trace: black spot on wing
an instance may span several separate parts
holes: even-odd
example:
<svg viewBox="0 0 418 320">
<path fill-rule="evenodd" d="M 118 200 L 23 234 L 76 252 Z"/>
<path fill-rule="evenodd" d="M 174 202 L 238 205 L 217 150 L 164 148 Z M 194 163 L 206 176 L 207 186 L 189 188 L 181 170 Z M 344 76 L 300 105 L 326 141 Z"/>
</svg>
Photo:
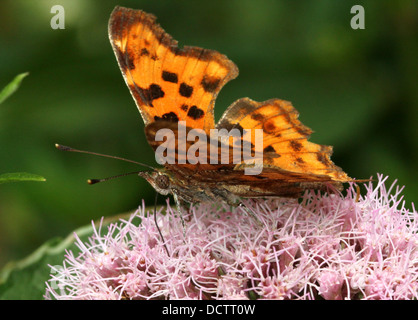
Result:
<svg viewBox="0 0 418 320">
<path fill-rule="evenodd" d="M 178 75 L 175 73 L 174 73 L 167 71 L 163 71 L 162 74 L 162 79 L 165 81 L 173 83 L 178 83 Z"/>
<path fill-rule="evenodd" d="M 244 135 L 244 129 L 239 123 L 233 124 L 228 121 L 226 121 L 224 120 L 220 129 L 224 128 L 228 131 L 230 132 L 233 129 L 238 129 L 240 133 L 240 136 L 243 137 Z"/>
<path fill-rule="evenodd" d="M 183 82 L 180 84 L 179 91 L 180 95 L 184 96 L 182 97 L 187 97 L 187 98 L 191 96 L 193 92 L 193 87 L 188 85 Z"/>
<path fill-rule="evenodd" d="M 169 112 L 162 115 L 162 117 L 156 116 L 154 118 L 155 121 L 165 120 L 166 121 L 174 122 L 178 122 L 179 120 L 178 116 L 173 112 Z"/>
<path fill-rule="evenodd" d="M 263 153 L 270 158 L 277 158 L 281 157 L 277 152 L 273 146 L 271 144 L 263 149 Z"/>
<path fill-rule="evenodd" d="M 140 56 L 148 56 L 149 55 L 149 51 L 145 48 L 142 48 L 140 52 Z"/>
<path fill-rule="evenodd" d="M 134 82 L 134 84 L 130 86 L 131 91 L 133 94 L 136 100 L 141 101 L 142 101 L 142 103 L 146 104 L 151 107 L 153 107 L 153 103 L 152 105 L 153 100 L 164 97 L 164 92 L 159 85 L 155 84 L 151 84 L 148 89 L 144 89 L 140 87 L 136 84 Z"/>
<path fill-rule="evenodd" d="M 184 111 L 187 112 L 189 107 L 188 105 L 182 104 L 180 108 Z"/>
<path fill-rule="evenodd" d="M 267 133 L 272 134 L 277 131 L 277 129 L 274 123 L 275 122 L 271 120 L 267 120 L 269 121 L 264 122 L 263 126 L 263 130 Z"/>
<path fill-rule="evenodd" d="M 321 148 L 320 152 L 316 153 L 316 157 L 318 161 L 322 163 L 326 166 L 332 165 L 330 160 L 329 157 L 330 156 L 332 151 L 330 147 L 325 146 L 321 146 Z"/>
<path fill-rule="evenodd" d="M 205 75 L 202 80 L 201 83 L 201 84 L 203 88 L 206 92 L 213 92 L 217 90 L 219 84 L 221 79 Z"/>
<path fill-rule="evenodd" d="M 289 143 L 289 146 L 296 152 L 297 152 L 301 151 L 303 147 L 301 143 L 295 140 L 291 140 Z"/>
<path fill-rule="evenodd" d="M 252 119 L 256 121 L 262 122 L 266 119 L 265 118 L 262 114 L 258 113 L 253 113 L 251 116 Z"/>
<path fill-rule="evenodd" d="M 156 99 L 164 97 L 164 92 L 159 85 L 155 84 L 151 84 L 149 88 L 143 91 L 146 98 L 149 102 L 151 102 Z"/>
<path fill-rule="evenodd" d="M 304 164 L 305 162 L 302 158 L 298 157 L 297 159 L 296 157 L 296 161 L 301 164 Z"/>
<path fill-rule="evenodd" d="M 197 120 L 203 117 L 205 113 L 204 112 L 204 111 L 196 106 L 191 106 L 189 110 L 188 111 L 187 116 L 195 120 Z"/>
<path fill-rule="evenodd" d="M 270 146 L 265 147 L 263 151 L 266 153 L 271 152 L 276 152 L 276 151 L 273 146 L 270 145 Z"/>
</svg>

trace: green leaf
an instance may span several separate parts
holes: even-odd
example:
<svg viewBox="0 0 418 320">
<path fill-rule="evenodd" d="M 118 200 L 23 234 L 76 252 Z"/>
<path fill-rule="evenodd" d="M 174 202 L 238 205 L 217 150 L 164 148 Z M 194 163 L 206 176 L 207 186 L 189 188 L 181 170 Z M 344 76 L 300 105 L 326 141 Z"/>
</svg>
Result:
<svg viewBox="0 0 418 320">
<path fill-rule="evenodd" d="M 75 245 L 71 245 L 74 241 L 74 237 L 70 236 L 65 239 L 53 239 L 47 242 L 26 258 L 20 261 L 8 263 L 0 273 L 0 300 L 15 300 L 19 299 L 32 300 L 36 300 L 43 299 L 46 287 L 46 281 L 50 278 L 51 270 L 51 266 L 62 265 L 64 257 L 64 249 L 67 247 L 76 251 Z M 90 236 L 92 228 L 91 227 L 85 230 Z M 82 230 L 78 230 L 76 234 L 81 235 Z"/>
<path fill-rule="evenodd" d="M 18 89 L 22 81 L 29 73 L 27 71 L 26 73 L 22 73 L 18 75 L 7 85 L 3 89 L 0 93 L 0 104 L 2 103 Z"/>
<path fill-rule="evenodd" d="M 58 267 L 63 265 L 65 250 L 71 250 L 77 257 L 79 250 L 75 243 L 74 232 L 84 244 L 93 233 L 93 228 L 92 224 L 82 227 L 74 231 L 64 239 L 57 238 L 49 240 L 30 255 L 24 259 L 16 262 L 9 262 L 0 272 L 0 300 L 38 300 L 43 299 L 46 289 L 46 283 L 51 277 L 52 270 L 50 266 L 54 266 Z M 117 216 L 106 218 L 102 223 L 102 228 L 110 223 L 114 223 L 122 219 L 127 219 L 133 212 L 128 212 Z M 96 227 L 100 224 L 96 221 L 95 225 Z"/>
<path fill-rule="evenodd" d="M 22 172 L 18 172 L 20 173 L 10 173 L 0 174 L 0 184 L 3 183 L 9 182 L 26 181 L 45 181 L 47 180 L 43 177 L 39 175 L 28 173 Z"/>
</svg>

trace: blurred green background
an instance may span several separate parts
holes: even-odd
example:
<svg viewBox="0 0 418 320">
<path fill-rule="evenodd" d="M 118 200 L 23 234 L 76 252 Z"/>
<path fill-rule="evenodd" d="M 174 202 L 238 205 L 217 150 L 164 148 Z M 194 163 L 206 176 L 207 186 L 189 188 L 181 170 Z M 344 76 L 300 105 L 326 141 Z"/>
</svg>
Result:
<svg viewBox="0 0 418 320">
<path fill-rule="evenodd" d="M 315 131 L 310 141 L 334 146 L 333 161 L 353 177 L 367 178 L 380 172 L 406 186 L 404 194 L 409 209 L 418 192 L 417 147 L 418 94 L 417 81 L 418 34 L 417 1 L 338 1 L 332 0 L 310 1 L 256 1 L 252 0 L 208 1 L 134 1 L 64 0 L 55 1 L 1 0 L 0 5 L 0 87 L 5 86 L 17 73 L 30 72 L 18 92 L 0 106 L 0 173 L 24 171 L 46 176 L 47 182 L 25 182 L 0 185 L 0 267 L 10 260 L 22 258 L 51 237 L 67 235 L 72 230 L 95 219 L 135 209 L 143 200 L 153 206 L 154 190 L 141 179 L 132 176 L 93 186 L 86 185 L 86 178 L 104 177 L 139 169 L 134 165 L 120 161 L 58 151 L 53 147 L 56 142 L 78 148 L 120 156 L 155 165 L 154 154 L 145 139 L 142 120 L 123 80 L 108 40 L 107 21 L 115 4 L 155 13 L 162 27 L 183 45 L 194 45 L 217 50 L 225 54 L 239 66 L 240 76 L 225 86 L 217 99 L 216 112 L 217 119 L 234 100 L 245 96 L 261 101 L 276 97 L 291 101 L 301 114 L 300 120 Z M 351 6 L 362 3 L 365 10 L 365 30 L 353 30 L 350 26 Z M 65 8 L 65 30 L 54 30 L 50 28 L 51 6 L 59 4 Z"/>
</svg>

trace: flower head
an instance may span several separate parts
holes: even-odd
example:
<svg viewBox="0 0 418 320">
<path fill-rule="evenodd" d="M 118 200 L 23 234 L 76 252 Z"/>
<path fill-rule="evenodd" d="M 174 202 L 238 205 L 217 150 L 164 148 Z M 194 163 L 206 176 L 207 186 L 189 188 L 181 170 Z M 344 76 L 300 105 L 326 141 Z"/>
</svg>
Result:
<svg viewBox="0 0 418 320">
<path fill-rule="evenodd" d="M 366 185 L 366 194 L 357 199 L 354 185 L 349 186 L 346 197 L 336 192 L 325 194 L 312 191 L 306 192 L 300 201 L 279 199 L 246 202 L 246 206 L 257 214 L 258 222 L 241 208 L 231 209 L 227 207 L 204 204 L 191 207 L 185 229 L 175 211 L 167 204 L 165 216 L 160 211 L 157 216 L 159 227 L 163 234 L 161 238 L 153 218 L 146 211 L 144 205 L 128 219 L 112 224 L 105 231 L 99 226 L 87 244 L 76 238 L 80 253 L 76 257 L 71 251 L 67 252 L 62 268 L 55 269 L 47 286 L 45 298 L 51 299 L 297 299 L 418 299 L 418 293 L 418 216 L 416 210 L 408 211 L 400 198 L 401 189 L 392 187 L 387 191 L 384 183 L 386 179 L 379 175 L 376 188 L 371 182 Z"/>
</svg>

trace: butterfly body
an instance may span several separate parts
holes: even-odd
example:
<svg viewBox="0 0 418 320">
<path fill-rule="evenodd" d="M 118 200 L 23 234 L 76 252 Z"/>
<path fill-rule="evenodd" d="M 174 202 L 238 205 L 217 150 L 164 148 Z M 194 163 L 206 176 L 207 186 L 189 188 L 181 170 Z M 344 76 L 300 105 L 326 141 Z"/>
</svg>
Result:
<svg viewBox="0 0 418 320">
<path fill-rule="evenodd" d="M 290 182 L 286 180 L 282 182 L 276 181 L 270 181 L 267 177 L 264 182 L 253 182 L 255 181 L 243 182 L 238 171 L 236 174 L 226 174 L 221 180 L 210 171 L 206 173 L 194 175 L 180 170 L 175 174 L 165 169 L 156 169 L 156 172 L 141 172 L 139 175 L 147 180 L 159 194 L 166 195 L 172 194 L 175 198 L 184 203 L 194 203 L 207 202 L 216 203 L 223 202 L 232 205 L 236 205 L 239 200 L 243 198 L 265 198 L 288 197 L 292 198 L 297 197 L 305 190 L 310 189 L 326 189 L 328 185 L 320 182 Z M 166 182 L 161 183 L 157 177 L 165 177 Z M 340 187 L 340 184 L 333 183 L 334 187 Z M 266 172 L 267 176 L 270 173 Z"/>
<path fill-rule="evenodd" d="M 215 100 L 222 86 L 238 75 L 238 67 L 225 56 L 213 50 L 191 47 L 178 48 L 176 41 L 157 24 L 153 15 L 138 10 L 116 7 L 112 13 L 109 23 L 109 37 L 123 76 L 144 121 L 146 138 L 156 153 L 165 145 L 166 160 L 162 169 L 140 173 L 158 192 L 165 195 L 172 194 L 178 203 L 219 202 L 234 204 L 241 198 L 274 197 L 298 197 L 305 189 L 323 189 L 330 185 L 338 188 L 351 179 L 330 160 L 333 147 L 320 145 L 307 141 L 312 131 L 298 120 L 298 113 L 288 100 L 272 99 L 260 103 L 247 98 L 239 99 L 229 107 L 216 125 L 213 113 Z M 214 130 L 239 133 L 224 140 L 211 135 Z M 207 140 L 189 139 L 189 135 L 196 132 L 208 136 Z M 159 139 L 160 130 L 172 132 L 171 138 Z M 257 129 L 262 132 L 261 146 L 257 142 Z M 258 168 L 257 174 L 247 174 L 247 169 Z M 245 150 L 250 151 L 248 155 L 254 161 L 246 161 Z M 191 156 L 199 159 L 198 163 L 189 160 Z M 239 150 L 238 159 L 233 153 Z"/>
<path fill-rule="evenodd" d="M 147 172 L 141 172 L 140 176 L 144 177 L 154 188 L 158 193 L 165 195 L 172 194 L 177 201 L 184 203 L 217 202 L 224 202 L 233 205 L 238 199 L 233 192 L 228 192 L 228 185 L 223 185 L 218 182 L 214 181 L 203 183 L 196 177 L 189 177 L 179 174 L 174 175 L 170 172 L 164 169 L 157 169 L 157 171 L 151 173 Z M 160 177 L 167 177 L 163 179 L 157 179 Z M 167 180 L 165 181 L 161 183 L 161 180 Z"/>
</svg>

